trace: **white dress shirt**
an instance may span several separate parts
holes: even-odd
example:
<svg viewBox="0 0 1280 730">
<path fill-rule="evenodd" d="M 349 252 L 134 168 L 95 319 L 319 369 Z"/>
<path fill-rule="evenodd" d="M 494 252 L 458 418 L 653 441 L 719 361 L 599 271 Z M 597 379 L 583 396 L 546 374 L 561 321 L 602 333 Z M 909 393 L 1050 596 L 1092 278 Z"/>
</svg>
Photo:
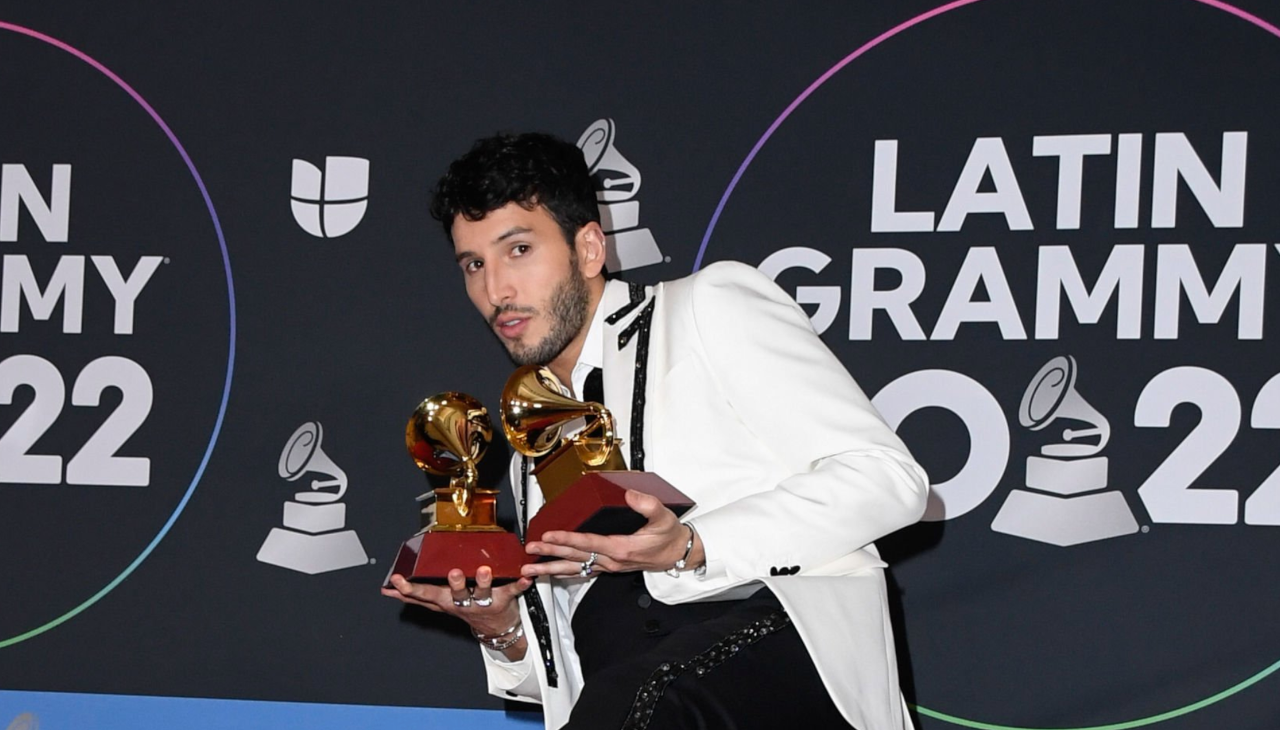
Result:
<svg viewBox="0 0 1280 730">
<path fill-rule="evenodd" d="M 576 652 L 572 651 L 573 639 L 570 628 L 573 614 L 594 581 L 594 577 L 590 578 L 569 577 L 552 579 L 555 605 L 547 609 L 555 612 L 560 619 L 557 624 L 560 629 L 564 666 L 557 668 L 562 674 L 572 676 L 579 686 L 582 682 L 581 668 Z M 526 639 L 530 646 L 523 659 L 512 663 L 502 652 L 481 646 L 487 664 L 501 673 L 503 689 L 515 694 L 525 694 L 528 689 L 537 690 L 536 678 L 532 676 L 533 662 L 537 660 L 537 652 L 532 648 L 535 640 L 529 626 L 525 626 Z M 602 304 L 598 304 L 589 326 L 582 350 L 571 374 L 572 395 L 582 399 L 586 380 L 593 369 L 603 367 L 603 335 L 605 312 Z M 568 433 L 575 432 L 574 423 L 565 427 Z M 536 535 L 528 539 L 537 539 Z"/>
</svg>

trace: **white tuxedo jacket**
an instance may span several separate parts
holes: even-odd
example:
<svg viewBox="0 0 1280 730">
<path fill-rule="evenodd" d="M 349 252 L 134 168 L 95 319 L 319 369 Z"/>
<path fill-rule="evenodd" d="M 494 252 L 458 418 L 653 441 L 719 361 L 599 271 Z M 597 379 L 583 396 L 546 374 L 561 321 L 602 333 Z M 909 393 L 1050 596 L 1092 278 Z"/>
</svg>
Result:
<svg viewBox="0 0 1280 730">
<path fill-rule="evenodd" d="M 681 519 L 694 524 L 706 547 L 706 575 L 645 573 L 646 586 L 654 598 L 669 604 L 743 597 L 764 584 L 774 592 L 791 617 L 834 701 L 849 722 L 861 730 L 900 730 L 911 727 L 900 693 L 881 562 L 872 541 L 918 520 L 924 509 L 928 480 L 898 437 L 886 426 L 847 371 L 813 331 L 805 312 L 769 279 L 751 266 L 720 262 L 686 278 L 646 289 L 644 303 L 605 327 L 603 382 L 606 400 L 624 440 L 631 434 L 634 372 L 642 338 L 636 331 L 619 346 L 621 336 L 652 302 L 643 427 L 644 469 L 659 474 L 698 504 Z M 521 669 L 485 651 L 490 689 L 496 696 L 542 702 L 548 729 L 564 725 L 582 686 L 573 647 L 565 596 L 544 580 L 536 585 L 548 613 L 559 686 L 548 687 L 546 670 L 532 645 Z M 626 283 L 608 282 L 600 305 L 606 314 L 625 308 L 631 298 Z M 530 486 L 529 515 L 542 506 L 540 491 Z M 513 460 L 512 484 L 520 499 L 519 457 Z M 533 639 L 526 605 L 521 607 L 528 635 Z"/>
</svg>

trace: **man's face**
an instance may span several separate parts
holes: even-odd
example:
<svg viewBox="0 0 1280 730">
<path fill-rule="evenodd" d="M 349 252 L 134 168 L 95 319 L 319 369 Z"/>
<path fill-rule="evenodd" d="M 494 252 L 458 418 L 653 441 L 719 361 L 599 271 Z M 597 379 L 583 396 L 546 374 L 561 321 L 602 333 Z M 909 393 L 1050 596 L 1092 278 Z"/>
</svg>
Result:
<svg viewBox="0 0 1280 730">
<path fill-rule="evenodd" d="M 475 222 L 458 215 L 452 228 L 456 259 L 463 273 L 468 295 L 517 364 L 549 364 L 583 332 L 589 308 L 589 290 L 578 265 L 577 258 L 558 224 L 541 205 L 529 211 L 515 203 L 509 203 Z"/>
</svg>

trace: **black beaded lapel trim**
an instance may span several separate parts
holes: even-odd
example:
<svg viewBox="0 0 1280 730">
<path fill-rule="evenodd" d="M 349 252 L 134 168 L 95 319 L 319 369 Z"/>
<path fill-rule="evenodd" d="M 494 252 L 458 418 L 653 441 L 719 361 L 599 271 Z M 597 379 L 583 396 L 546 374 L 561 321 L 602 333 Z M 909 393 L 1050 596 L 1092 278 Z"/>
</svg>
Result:
<svg viewBox="0 0 1280 730">
<path fill-rule="evenodd" d="M 643 426 L 644 390 L 646 379 L 649 333 L 654 305 L 651 301 L 648 307 L 619 335 L 619 349 L 623 348 L 638 331 L 640 335 L 637 345 L 636 371 L 634 376 L 633 389 L 631 469 L 643 470 L 644 454 L 642 442 Z M 549 622 L 539 594 L 534 586 L 525 592 L 526 604 L 544 666 L 549 687 L 558 687 L 558 678 L 550 637 Z M 606 318 L 606 324 L 614 325 L 633 311 L 645 301 L 645 286 L 635 283 L 629 283 L 629 302 Z M 529 457 L 521 459 L 521 517 L 519 526 L 522 540 L 527 540 L 526 532 L 528 523 L 527 495 L 529 487 Z"/>
<path fill-rule="evenodd" d="M 703 677 L 747 646 L 753 645 L 768 635 L 783 630 L 791 624 L 791 619 L 785 611 L 779 610 L 730 634 L 704 651 L 685 661 L 668 661 L 658 666 L 637 692 L 632 707 L 620 730 L 647 730 L 657 705 L 667 687 L 683 674 L 691 672 L 697 677 Z"/>
<path fill-rule="evenodd" d="M 618 346 L 620 350 L 626 346 L 634 335 L 638 334 L 636 358 L 632 392 L 631 427 L 631 454 L 630 469 L 643 472 L 645 455 L 643 444 L 644 414 L 646 399 L 647 366 L 652 317 L 656 300 L 650 302 L 628 327 L 619 335 Z"/>
<path fill-rule="evenodd" d="M 637 308 L 645 300 L 645 295 L 644 286 L 633 282 L 628 282 L 629 294 L 629 302 L 621 308 L 608 316 L 605 321 L 609 325 L 615 324 Z"/>
<path fill-rule="evenodd" d="M 527 505 L 528 483 L 528 479 L 530 467 L 530 458 L 524 455 L 521 459 L 521 493 L 520 502 L 521 514 L 518 526 L 520 539 L 522 543 L 527 541 L 526 533 L 528 524 L 528 509 Z"/>
<path fill-rule="evenodd" d="M 541 658 L 544 665 L 548 687 L 558 687 L 558 673 L 556 668 L 550 635 L 548 618 L 535 584 L 525 591 L 526 607 L 530 618 Z M 529 457 L 521 457 L 521 505 L 522 511 L 520 528 L 522 543 L 526 538 L 525 533 L 527 529 L 528 520 L 527 497 L 528 489 Z"/>
<path fill-rule="evenodd" d="M 638 333 L 642 333 L 642 339 L 647 339 L 647 335 L 651 320 L 654 306 L 654 302 L 651 301 L 649 305 L 625 328 L 621 332 L 618 337 L 618 349 L 620 350 L 626 347 L 634 336 Z"/>
</svg>

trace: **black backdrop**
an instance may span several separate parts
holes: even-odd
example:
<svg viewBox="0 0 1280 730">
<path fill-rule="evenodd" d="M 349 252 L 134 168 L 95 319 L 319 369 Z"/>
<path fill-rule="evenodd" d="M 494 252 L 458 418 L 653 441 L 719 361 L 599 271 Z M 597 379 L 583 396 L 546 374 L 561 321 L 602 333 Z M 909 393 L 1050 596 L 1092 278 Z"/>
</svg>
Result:
<svg viewBox="0 0 1280 730">
<path fill-rule="evenodd" d="M 0 233 L 4 291 L 0 294 L 0 564 L 0 687 L 21 690 L 500 709 L 485 693 L 473 640 L 376 592 L 397 544 L 418 527 L 413 500 L 424 484 L 400 445 L 404 419 L 424 395 L 455 388 L 493 405 L 511 366 L 468 305 L 442 235 L 426 213 L 427 191 L 445 165 L 476 137 L 498 130 L 547 130 L 573 140 L 599 119 L 613 120 L 613 178 L 624 160 L 640 173 L 638 220 L 617 224 L 619 245 L 635 252 L 647 229 L 663 260 L 622 274 L 643 283 L 681 276 L 712 260 L 737 259 L 766 268 L 814 314 L 815 324 L 929 470 L 938 489 L 927 521 L 888 539 L 905 688 L 922 727 L 1272 727 L 1280 712 L 1270 675 L 1280 664 L 1275 562 L 1280 486 L 1275 480 L 1280 404 L 1273 276 L 1280 227 L 1275 87 L 1280 69 L 1280 6 L 1260 1 L 980 2 L 638 5 L 349 3 L 143 7 L 18 3 L 1 10 Z M 318 539 L 282 520 L 282 506 L 311 481 L 334 476 L 319 453 L 346 475 L 345 513 Z M 314 552 L 307 574 L 296 548 L 262 549 L 273 529 Z M 319 423 L 321 452 L 298 443 L 287 466 L 280 452 L 311 429 Z M 498 482 L 510 450 L 495 443 L 483 471 Z M 368 176 L 347 176 L 329 156 L 367 159 Z M 328 239 L 303 230 L 324 199 Z M 298 160 L 325 171 L 331 191 L 311 187 Z M 1075 387 L 1051 385 L 1069 369 Z"/>
</svg>

